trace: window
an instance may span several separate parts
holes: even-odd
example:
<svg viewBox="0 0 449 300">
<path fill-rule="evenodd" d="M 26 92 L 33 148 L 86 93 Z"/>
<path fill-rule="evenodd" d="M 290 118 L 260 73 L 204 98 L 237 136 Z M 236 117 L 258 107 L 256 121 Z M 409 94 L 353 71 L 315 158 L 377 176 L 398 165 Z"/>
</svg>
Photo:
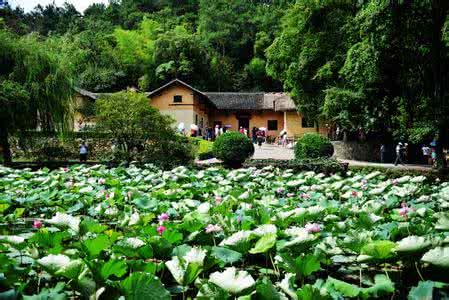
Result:
<svg viewBox="0 0 449 300">
<path fill-rule="evenodd" d="M 313 128 L 314 126 L 314 121 L 310 119 L 303 117 L 302 116 L 301 121 L 302 125 L 301 123 L 302 128 Z"/>
<path fill-rule="evenodd" d="M 175 95 L 173 98 L 173 102 L 176 103 L 182 103 L 182 95 Z"/>
<path fill-rule="evenodd" d="M 274 131 L 278 130 L 278 121 L 276 120 L 268 120 L 268 125 L 267 123 L 268 127 L 267 125 L 269 131 Z"/>
</svg>

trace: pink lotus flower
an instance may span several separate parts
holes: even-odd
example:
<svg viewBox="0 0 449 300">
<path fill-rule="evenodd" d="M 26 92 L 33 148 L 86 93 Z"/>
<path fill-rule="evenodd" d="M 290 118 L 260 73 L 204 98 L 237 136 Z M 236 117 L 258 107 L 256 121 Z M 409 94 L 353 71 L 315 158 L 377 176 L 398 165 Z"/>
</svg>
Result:
<svg viewBox="0 0 449 300">
<path fill-rule="evenodd" d="M 162 213 L 162 214 L 158 216 L 159 223 L 160 222 L 162 223 L 169 220 L 169 215 L 166 213 Z"/>
<path fill-rule="evenodd" d="M 210 224 L 205 228 L 205 232 L 208 233 L 214 233 L 221 232 L 223 230 L 221 226 L 217 225 Z"/>
<path fill-rule="evenodd" d="M 316 233 L 321 231 L 320 225 L 317 223 L 307 223 L 305 226 L 306 231 L 309 233 Z"/>
<path fill-rule="evenodd" d="M 351 195 L 354 197 L 358 197 L 358 195 L 357 191 L 352 191 Z"/>
<path fill-rule="evenodd" d="M 162 235 L 163 233 L 167 228 L 165 226 L 161 225 L 157 227 L 157 231 L 159 235 Z"/>
<path fill-rule="evenodd" d="M 311 196 L 305 193 L 301 193 L 300 196 L 301 199 L 309 199 L 310 197 Z"/>
<path fill-rule="evenodd" d="M 63 169 L 64 172 L 68 172 L 69 170 L 69 168 L 65 167 Z"/>
<path fill-rule="evenodd" d="M 279 186 L 276 190 L 277 193 L 280 194 L 284 192 L 286 190 L 284 188 L 280 187 Z"/>
<path fill-rule="evenodd" d="M 404 207 L 400 208 L 398 212 L 400 213 L 398 214 L 404 217 L 407 217 L 408 211 L 409 213 L 409 208 L 407 207 Z"/>
<path fill-rule="evenodd" d="M 401 204 L 401 208 L 398 211 L 399 215 L 403 217 L 407 220 L 408 216 L 408 213 L 412 211 L 414 211 L 414 209 L 409 207 L 408 207 L 406 202 L 402 202 Z"/>
<path fill-rule="evenodd" d="M 109 193 L 105 191 L 105 197 L 107 201 L 110 197 L 110 194 Z"/>
<path fill-rule="evenodd" d="M 128 191 L 127 194 L 128 199 L 131 199 L 133 193 L 130 191 Z"/>
<path fill-rule="evenodd" d="M 395 178 L 392 182 L 393 185 L 397 185 L 398 184 L 398 180 L 396 179 Z"/>
<path fill-rule="evenodd" d="M 287 197 L 292 198 L 290 197 L 294 197 L 294 193 L 289 193 L 288 192 Z"/>
<path fill-rule="evenodd" d="M 97 181 L 99 182 L 97 183 L 102 185 L 106 183 L 106 180 L 103 178 L 101 178 Z"/>
<path fill-rule="evenodd" d="M 221 203 L 222 201 L 222 197 L 220 196 L 216 196 L 215 199 L 215 201 L 217 205 Z"/>
<path fill-rule="evenodd" d="M 38 229 L 42 227 L 43 225 L 42 221 L 38 220 L 34 220 L 33 223 L 32 227 Z"/>
</svg>

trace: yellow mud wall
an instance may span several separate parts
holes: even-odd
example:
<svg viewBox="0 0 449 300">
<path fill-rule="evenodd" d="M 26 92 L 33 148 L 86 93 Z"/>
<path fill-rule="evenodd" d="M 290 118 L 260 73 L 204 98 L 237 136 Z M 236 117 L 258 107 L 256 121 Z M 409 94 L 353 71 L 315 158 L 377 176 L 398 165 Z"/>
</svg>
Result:
<svg viewBox="0 0 449 300">
<path fill-rule="evenodd" d="M 151 105 L 156 108 L 163 114 L 171 116 L 175 121 L 176 125 L 182 122 L 184 123 L 186 128 L 189 128 L 190 124 L 193 124 L 195 120 L 194 117 L 194 93 L 189 89 L 183 86 L 179 85 L 175 85 L 163 90 L 158 94 L 151 97 L 150 102 Z M 179 95 L 182 96 L 182 103 L 174 103 L 173 100 L 175 95 Z"/>
<path fill-rule="evenodd" d="M 300 136 L 304 135 L 306 133 L 317 133 L 317 131 L 315 127 L 311 128 L 307 127 L 308 128 L 303 128 L 302 125 L 302 115 L 294 111 L 288 111 L 290 112 L 286 112 L 286 122 L 287 132 L 289 137 Z M 328 131 L 326 127 L 323 127 L 320 123 L 319 133 L 324 136 L 327 136 Z"/>
</svg>

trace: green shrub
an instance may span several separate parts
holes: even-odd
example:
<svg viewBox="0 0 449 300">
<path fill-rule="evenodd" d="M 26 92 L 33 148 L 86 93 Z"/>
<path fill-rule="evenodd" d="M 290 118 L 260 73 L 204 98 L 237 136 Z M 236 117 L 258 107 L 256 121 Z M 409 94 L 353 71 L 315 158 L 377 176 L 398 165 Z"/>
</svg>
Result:
<svg viewBox="0 0 449 300">
<path fill-rule="evenodd" d="M 235 167 L 239 167 L 247 158 L 251 157 L 254 153 L 254 147 L 250 139 L 244 135 L 237 132 L 227 132 L 216 139 L 213 146 L 213 151 L 216 157 L 224 162 L 226 166 Z"/>
<path fill-rule="evenodd" d="M 140 160 L 145 163 L 151 163 L 161 168 L 166 169 L 170 169 L 181 165 L 186 166 L 191 165 L 195 158 L 195 154 L 194 147 L 189 141 L 186 137 L 180 136 L 175 136 L 173 140 L 161 144 L 156 147 L 145 147 L 145 151 L 140 154 Z"/>
<path fill-rule="evenodd" d="M 334 149 L 332 144 L 329 139 L 318 134 L 310 133 L 305 135 L 297 141 L 296 145 L 294 150 L 296 159 L 306 159 L 326 157 L 330 157 L 333 155 Z"/>
<path fill-rule="evenodd" d="M 324 173 L 328 175 L 338 173 L 345 174 L 348 168 L 347 164 L 341 163 L 334 159 L 326 158 L 318 158 L 320 159 L 284 160 L 264 160 L 260 159 L 256 160 L 252 159 L 245 162 L 243 166 L 246 167 L 254 167 L 260 169 L 265 167 L 270 166 L 276 167 L 282 169 L 291 169 L 296 172 L 309 171 L 313 171 L 317 173 Z"/>
<path fill-rule="evenodd" d="M 213 147 L 214 143 L 206 140 L 201 140 L 199 143 L 197 152 L 198 158 L 199 160 L 203 160 L 210 159 L 215 157 L 213 150 Z"/>
</svg>

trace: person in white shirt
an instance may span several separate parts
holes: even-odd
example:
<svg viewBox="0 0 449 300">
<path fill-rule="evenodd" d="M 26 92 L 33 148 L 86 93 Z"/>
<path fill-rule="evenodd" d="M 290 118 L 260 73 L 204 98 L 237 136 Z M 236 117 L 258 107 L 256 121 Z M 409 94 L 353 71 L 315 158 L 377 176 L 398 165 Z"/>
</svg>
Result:
<svg viewBox="0 0 449 300">
<path fill-rule="evenodd" d="M 405 164 L 402 159 L 402 153 L 404 149 L 402 142 L 399 142 L 397 146 L 396 147 L 396 156 L 395 165 L 396 167 L 399 161 L 402 164 L 400 165 L 405 165 Z"/>
<path fill-rule="evenodd" d="M 80 162 L 85 162 L 87 161 L 88 151 L 88 147 L 85 142 L 86 141 L 82 141 L 79 152 L 80 156 Z"/>
<path fill-rule="evenodd" d="M 427 164 L 431 164 L 431 148 L 426 145 L 425 144 L 422 148 L 422 150 L 424 161 Z"/>
</svg>

